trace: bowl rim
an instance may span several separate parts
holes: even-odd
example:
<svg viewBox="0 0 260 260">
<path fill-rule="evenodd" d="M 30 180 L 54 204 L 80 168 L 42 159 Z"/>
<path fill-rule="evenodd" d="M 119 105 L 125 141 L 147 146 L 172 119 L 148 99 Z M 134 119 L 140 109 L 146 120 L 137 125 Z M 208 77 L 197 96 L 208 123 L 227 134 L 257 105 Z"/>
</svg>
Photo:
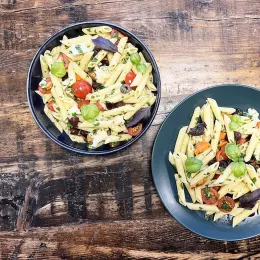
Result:
<svg viewBox="0 0 260 260">
<path fill-rule="evenodd" d="M 163 199 L 161 191 L 160 191 L 156 175 L 155 170 L 153 166 L 153 162 L 155 159 L 155 147 L 159 137 L 159 135 L 166 122 L 168 119 L 175 111 L 180 105 L 193 96 L 205 91 L 208 90 L 221 87 L 233 87 L 235 86 L 244 88 L 251 89 L 258 91 L 260 94 L 260 89 L 246 85 L 240 84 L 218 84 L 220 85 L 216 85 L 201 89 L 187 96 L 174 107 L 164 120 L 159 129 L 154 140 L 152 151 L 151 160 L 151 167 L 153 182 L 157 193 L 164 207 L 170 215 L 172 217 L 180 224 L 185 228 L 190 231 L 196 234 L 209 239 L 211 240 L 224 241 L 239 241 L 256 237 L 260 234 L 255 234 L 251 236 L 244 237 L 232 239 L 226 238 L 228 239 L 215 238 L 214 236 L 210 236 L 200 233 L 202 232 L 195 231 L 191 229 L 183 222 L 181 218 L 176 218 L 172 213 L 169 207 L 164 199 Z"/>
<path fill-rule="evenodd" d="M 26 94 L 27 100 L 32 116 L 36 123 L 39 127 L 45 134 L 48 137 L 57 144 L 66 149 L 75 152 L 82 154 L 91 155 L 101 155 L 110 154 L 121 150 L 131 145 L 132 144 L 144 135 L 151 125 L 157 113 L 159 107 L 161 96 L 161 82 L 159 70 L 156 62 L 151 52 L 147 46 L 134 34 L 127 29 L 118 25 L 109 22 L 97 21 L 84 21 L 86 22 L 75 23 L 63 28 L 55 33 L 46 40 L 37 51 L 32 60 L 29 67 L 27 75 L 26 86 Z M 156 100 L 154 106 L 153 112 L 148 122 L 140 134 L 122 145 L 115 148 L 103 151 L 89 150 L 80 150 L 82 149 L 72 147 L 60 141 L 48 131 L 36 114 L 34 110 L 32 98 L 31 83 L 31 78 L 32 70 L 34 63 L 45 47 L 49 44 L 56 38 L 70 30 L 72 30 L 80 26 L 87 26 L 99 26 L 106 25 L 119 30 L 124 31 L 137 41 L 141 46 L 148 54 L 153 64 L 152 65 L 153 70 L 154 70 L 158 80 L 157 85 L 157 91 Z"/>
</svg>

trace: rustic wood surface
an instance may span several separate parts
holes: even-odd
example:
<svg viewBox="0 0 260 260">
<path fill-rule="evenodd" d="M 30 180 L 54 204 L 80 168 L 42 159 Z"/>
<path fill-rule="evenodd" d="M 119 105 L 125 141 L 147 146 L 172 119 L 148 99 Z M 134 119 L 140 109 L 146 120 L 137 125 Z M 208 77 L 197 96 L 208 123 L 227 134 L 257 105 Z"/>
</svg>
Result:
<svg viewBox="0 0 260 260">
<path fill-rule="evenodd" d="M 212 241 L 194 234 L 184 228 L 168 215 L 157 196 L 152 180 L 150 164 L 152 144 L 161 123 L 174 106 L 184 98 L 197 90 L 221 83 L 239 83 L 259 87 L 260 83 L 260 0 L 254 0 L 110 0 L 0 0 L 0 120 L 1 145 L 0 150 L 0 259 L 191 259 L 260 259 L 259 238 L 236 242 Z M 61 148 L 46 137 L 36 125 L 32 118 L 26 101 L 25 88 L 27 71 L 31 60 L 36 51 L 46 39 L 58 30 L 70 24 L 88 20 L 97 20 L 108 21 L 124 26 L 136 34 L 149 46 L 159 66 L 162 82 L 162 96 L 159 111 L 150 129 L 142 138 L 129 148 L 109 156 L 85 156 L 69 152 Z"/>
</svg>

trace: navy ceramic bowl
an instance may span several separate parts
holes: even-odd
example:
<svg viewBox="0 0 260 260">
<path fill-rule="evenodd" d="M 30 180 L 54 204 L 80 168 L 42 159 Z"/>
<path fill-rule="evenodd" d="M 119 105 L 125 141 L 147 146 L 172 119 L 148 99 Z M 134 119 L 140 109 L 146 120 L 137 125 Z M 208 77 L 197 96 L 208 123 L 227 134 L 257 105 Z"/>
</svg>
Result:
<svg viewBox="0 0 260 260">
<path fill-rule="evenodd" d="M 83 22 L 65 28 L 55 34 L 44 43 L 37 52 L 32 61 L 29 70 L 27 78 L 27 100 L 34 119 L 44 133 L 57 144 L 71 151 L 72 151 L 84 154 L 107 154 L 115 152 L 125 148 L 129 146 L 141 137 L 149 128 L 157 112 L 159 106 L 160 98 L 161 85 L 159 72 L 154 58 L 146 45 L 131 32 L 119 26 L 105 22 Z M 40 55 L 44 53 L 46 50 L 50 50 L 59 45 L 64 34 L 69 38 L 77 37 L 84 34 L 81 29 L 97 26 L 103 26 L 104 24 L 117 30 L 125 35 L 129 38 L 129 41 L 141 51 L 147 61 L 151 63 L 153 70 L 154 83 L 158 90 L 156 94 L 157 96 L 156 101 L 152 108 L 152 112 L 150 120 L 144 125 L 141 133 L 137 136 L 115 148 L 111 148 L 107 145 L 104 145 L 94 150 L 87 148 L 86 144 L 82 144 L 71 141 L 65 132 L 61 134 L 58 130 L 45 114 L 43 110 L 44 109 L 44 105 L 40 96 L 34 92 L 38 89 L 38 85 L 42 77 L 40 62 Z"/>
<path fill-rule="evenodd" d="M 183 126 L 188 125 L 192 116 L 194 110 L 197 106 L 201 106 L 206 103 L 206 98 L 212 98 L 216 100 L 219 106 L 240 108 L 245 111 L 249 108 L 253 108 L 260 112 L 260 91 L 257 89 L 240 85 L 220 85 L 197 92 L 184 100 L 178 105 L 173 110 L 165 120 L 161 127 L 155 140 L 152 157 L 152 173 L 155 186 L 160 197 L 165 207 L 172 216 L 181 224 L 190 230 L 198 234 L 211 239 L 231 241 L 250 238 L 260 234 L 260 216 L 256 215 L 248 218 L 233 229 L 232 226 L 232 219 L 225 217 L 213 222 L 212 217 L 208 219 L 204 217 L 204 213 L 200 211 L 193 211 L 179 204 L 174 175 L 176 171 L 168 161 L 168 155 L 169 151 L 173 151 L 179 130 Z M 191 198 L 186 193 L 186 199 Z"/>
</svg>

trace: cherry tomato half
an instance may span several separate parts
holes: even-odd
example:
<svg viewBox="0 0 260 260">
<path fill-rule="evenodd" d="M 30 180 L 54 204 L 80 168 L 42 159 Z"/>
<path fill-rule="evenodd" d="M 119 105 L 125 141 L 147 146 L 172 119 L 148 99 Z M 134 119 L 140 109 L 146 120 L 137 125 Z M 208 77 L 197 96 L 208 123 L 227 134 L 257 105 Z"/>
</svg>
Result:
<svg viewBox="0 0 260 260">
<path fill-rule="evenodd" d="M 130 85 L 131 85 L 131 84 L 136 76 L 136 74 L 132 72 L 131 72 L 127 73 L 127 74 L 125 78 L 125 84 Z"/>
<path fill-rule="evenodd" d="M 82 106 L 83 105 L 88 105 L 89 103 L 89 101 L 87 100 L 81 100 L 77 102 L 79 110 L 81 108 Z"/>
<path fill-rule="evenodd" d="M 60 53 L 58 57 L 58 60 L 61 56 L 62 58 L 64 63 L 65 69 L 67 69 L 69 64 L 69 59 L 64 53 Z"/>
<path fill-rule="evenodd" d="M 95 104 L 101 112 L 104 112 L 105 110 L 103 106 L 99 103 L 98 102 L 96 103 Z"/>
<path fill-rule="evenodd" d="M 219 195 L 218 193 L 214 188 L 210 187 L 211 188 L 207 187 L 201 190 L 202 198 L 203 202 L 206 204 L 207 204 L 211 205 L 216 203 L 218 199 Z"/>
<path fill-rule="evenodd" d="M 72 86 L 72 93 L 73 93 L 75 97 L 85 99 L 86 95 L 90 93 L 92 93 L 92 89 L 91 85 L 87 82 L 83 80 L 82 80 L 75 82 Z"/>
<path fill-rule="evenodd" d="M 224 212 L 225 213 L 231 212 L 232 210 L 235 206 L 235 201 L 231 198 L 227 196 L 224 196 L 224 197 L 218 200 L 217 205 L 220 211 Z"/>
<path fill-rule="evenodd" d="M 50 101 L 49 101 L 47 105 L 50 110 L 54 112 L 56 112 L 54 106 L 52 106 L 56 103 L 52 100 Z"/>
<path fill-rule="evenodd" d="M 39 91 L 43 94 L 49 94 L 51 93 L 51 89 L 53 85 L 50 77 L 49 76 L 46 80 L 46 86 L 44 88 L 39 85 L 38 88 Z"/>
<path fill-rule="evenodd" d="M 134 127 L 128 128 L 128 134 L 130 134 L 132 136 L 137 136 L 142 130 L 142 125 L 140 122 L 138 125 Z"/>
</svg>

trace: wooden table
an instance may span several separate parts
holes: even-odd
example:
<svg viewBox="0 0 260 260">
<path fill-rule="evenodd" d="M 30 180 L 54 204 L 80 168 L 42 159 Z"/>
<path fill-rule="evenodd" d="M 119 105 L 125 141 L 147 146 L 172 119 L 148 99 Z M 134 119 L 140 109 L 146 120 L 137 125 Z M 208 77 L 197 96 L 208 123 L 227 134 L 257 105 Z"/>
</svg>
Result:
<svg viewBox="0 0 260 260">
<path fill-rule="evenodd" d="M 99 0 L 1 0 L 0 5 L 1 25 L 0 38 L 0 89 L 0 130 L 1 136 L 0 159 L 0 259 L 190 259 L 254 259 L 260 257 L 259 238 L 238 242 L 230 242 L 212 241 L 194 234 L 177 223 L 164 209 L 156 193 L 152 180 L 150 162 L 153 142 L 162 121 L 177 103 L 195 91 L 213 85 L 224 83 L 239 83 L 254 86 L 260 86 L 260 4 L 259 0 L 142 0 L 117 0 L 113 1 Z M 160 70 L 162 81 L 162 95 L 161 104 L 157 116 L 148 132 L 130 148 L 108 156 L 85 156 L 66 151 L 47 138 L 33 121 L 27 104 L 25 92 L 26 74 L 31 60 L 36 51 L 47 38 L 60 29 L 70 24 L 87 20 L 101 20 L 116 23 L 131 30 L 147 44 L 154 55 Z"/>
</svg>

